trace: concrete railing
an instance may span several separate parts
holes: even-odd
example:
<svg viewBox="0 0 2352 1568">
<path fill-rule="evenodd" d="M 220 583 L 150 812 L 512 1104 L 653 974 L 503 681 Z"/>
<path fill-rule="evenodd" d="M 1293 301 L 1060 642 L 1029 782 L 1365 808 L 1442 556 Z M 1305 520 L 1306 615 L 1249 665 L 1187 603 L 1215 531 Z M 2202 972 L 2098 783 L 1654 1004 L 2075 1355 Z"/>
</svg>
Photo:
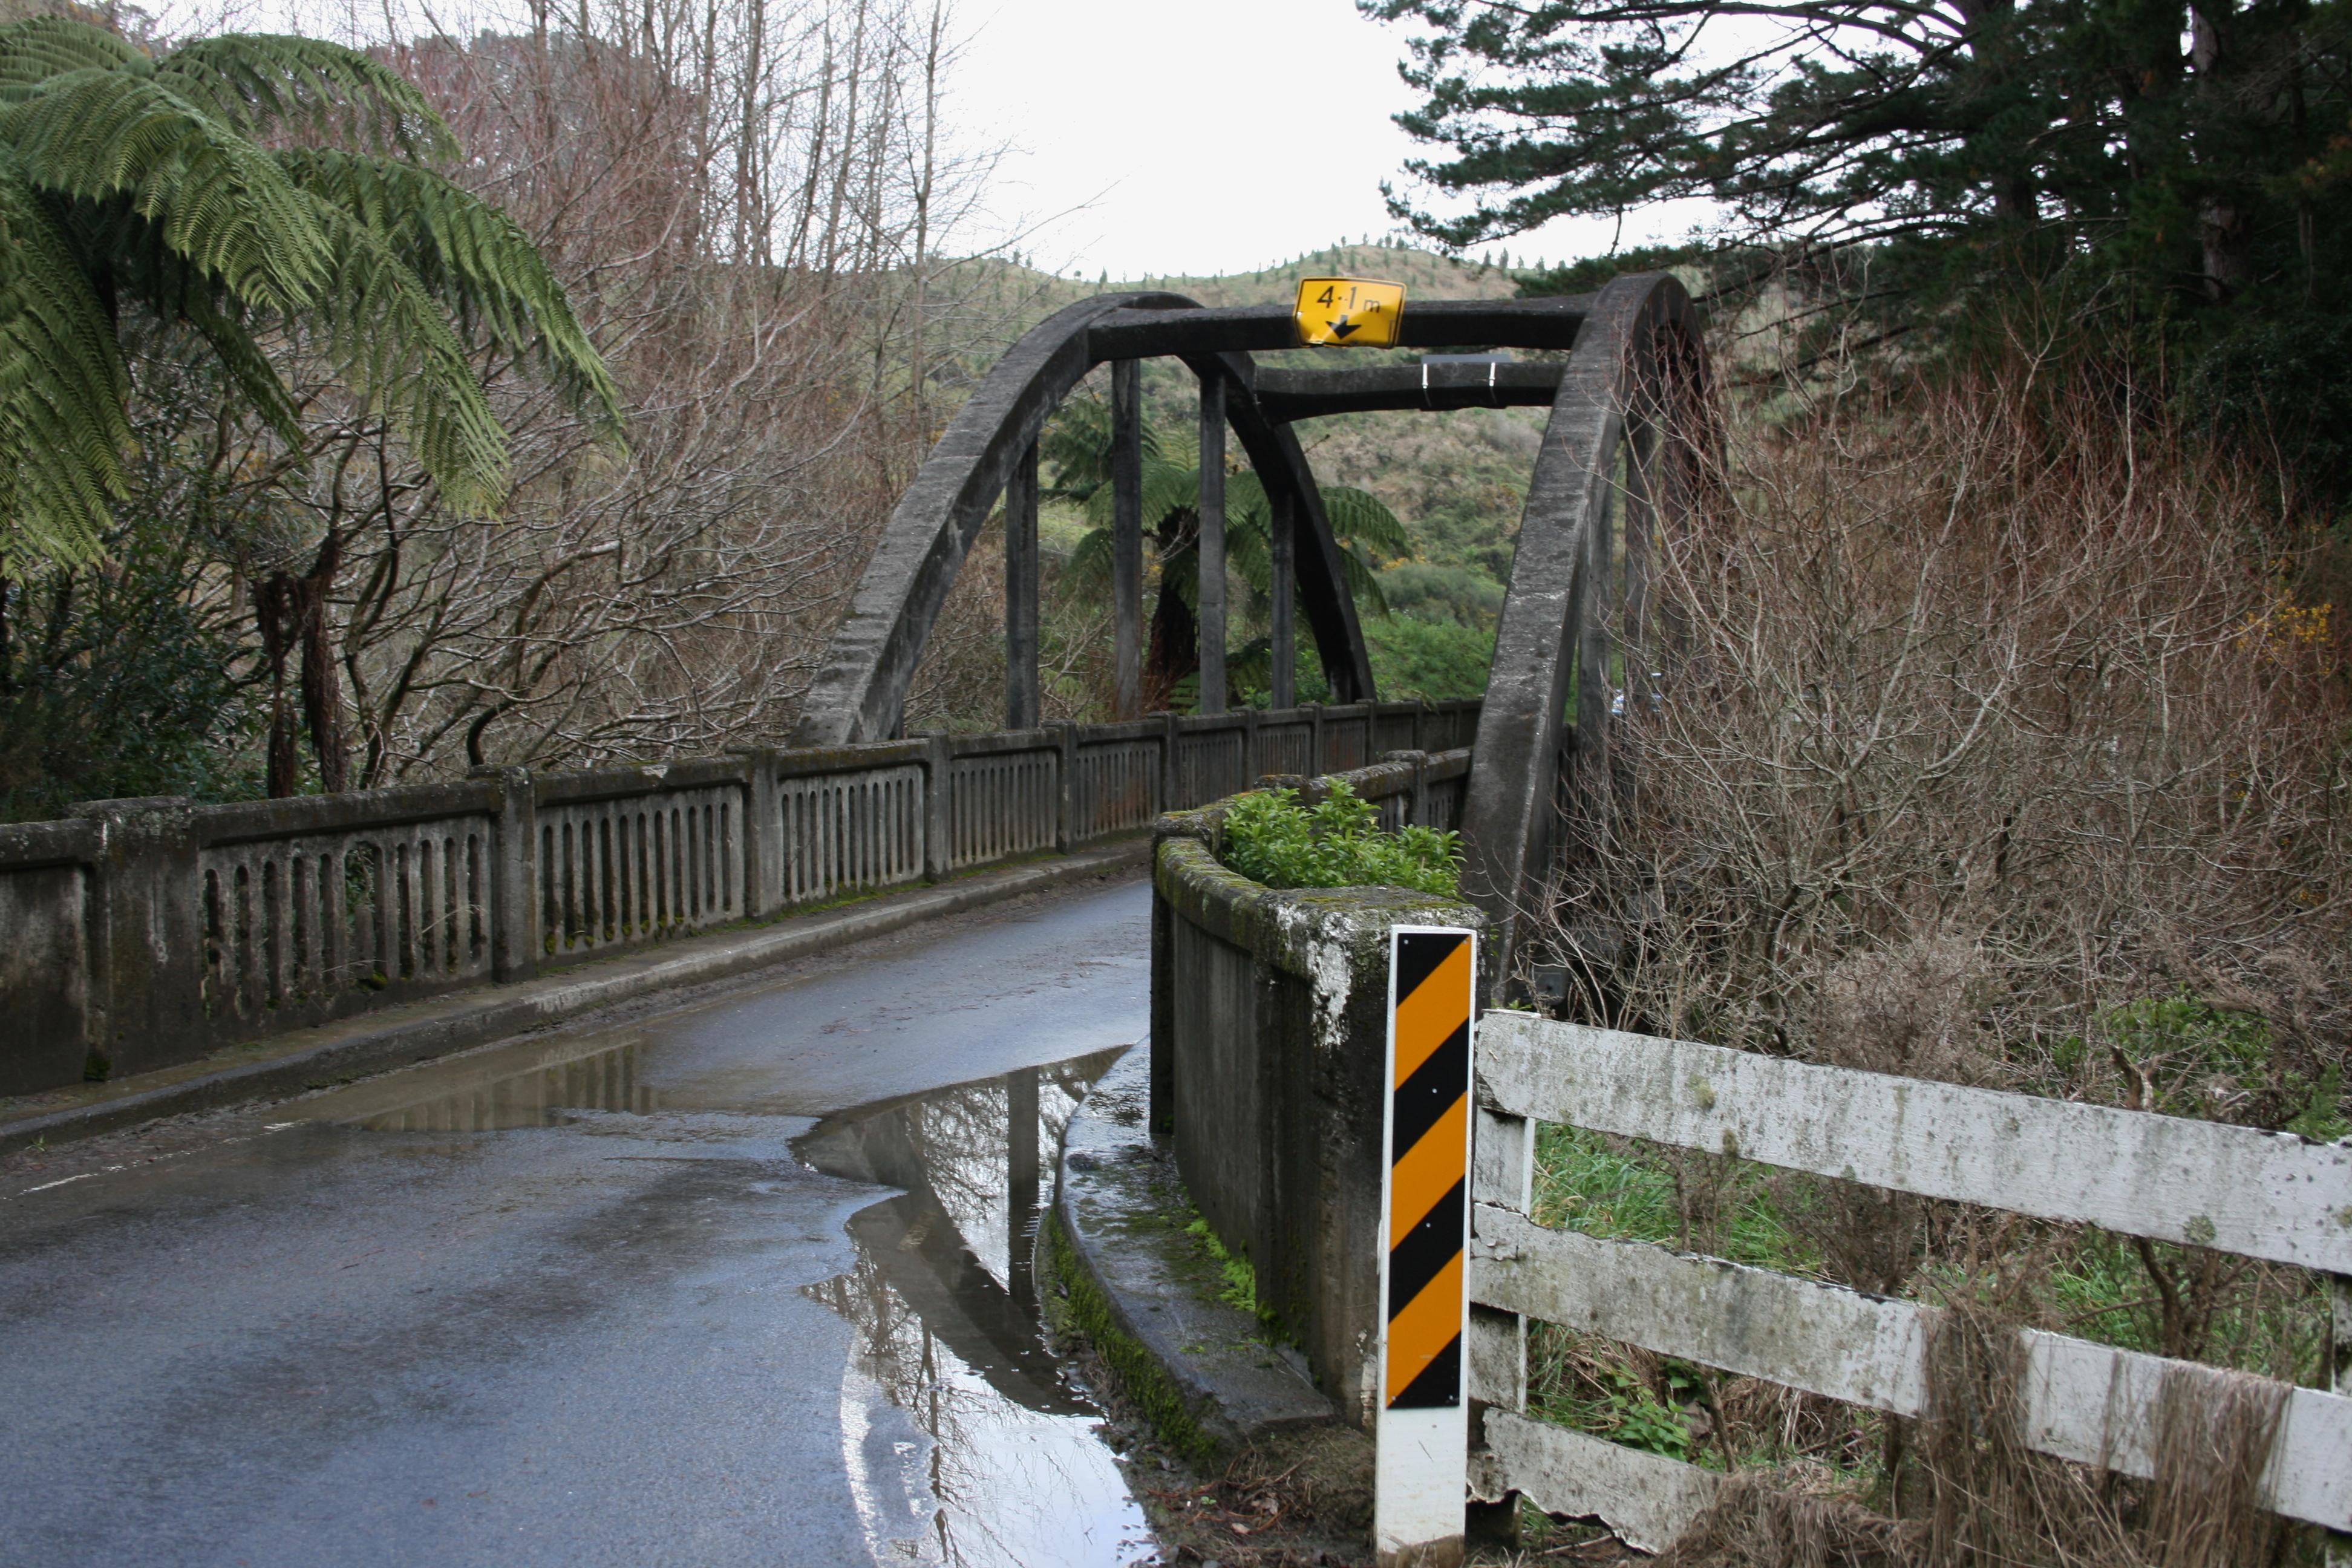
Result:
<svg viewBox="0 0 2352 1568">
<path fill-rule="evenodd" d="M 1352 768 L 1384 751 L 1466 746 L 1478 721 L 1476 702 L 1307 708 L 902 741 L 537 775 L 520 768 L 479 770 L 463 782 L 215 806 L 167 798 L 92 802 L 66 820 L 0 827 L 0 1094 L 174 1066 L 229 1045 L 475 984 L 527 981 L 541 971 L 721 925 L 1142 831 L 1159 813 L 1232 795 L 1261 773 Z"/>
<path fill-rule="evenodd" d="M 1350 1422 L 1369 1428 L 1374 1415 L 1381 1142 L 1389 931 L 1399 923 L 1486 929 L 1486 918 L 1469 903 L 1391 888 L 1270 889 L 1219 864 L 1225 802 L 1206 809 L 1168 816 L 1156 825 L 1152 973 L 1151 1129 L 1171 1140 L 1178 1170 L 1194 1203 L 1225 1245 L 1244 1254 L 1255 1273 L 1257 1301 L 1305 1353 L 1321 1386 Z M 1433 755 L 1408 753 L 1344 774 L 1360 795 L 1380 804 L 1384 823 L 1454 827 L 1471 755 L 1465 748 Z M 1328 784 L 1317 778 L 1303 792 L 1311 803 Z"/>
</svg>

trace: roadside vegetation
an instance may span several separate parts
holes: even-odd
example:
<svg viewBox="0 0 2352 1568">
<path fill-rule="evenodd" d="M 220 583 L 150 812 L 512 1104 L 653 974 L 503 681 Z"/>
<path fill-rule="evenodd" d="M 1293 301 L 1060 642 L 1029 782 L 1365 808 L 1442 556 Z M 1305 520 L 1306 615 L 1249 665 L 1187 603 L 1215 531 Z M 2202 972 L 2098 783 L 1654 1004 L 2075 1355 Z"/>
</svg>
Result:
<svg viewBox="0 0 2352 1568">
<path fill-rule="evenodd" d="M 125 455 L 79 510 L 17 510 L 0 546 L 0 818 L 52 816 L 72 800 L 165 792 L 217 800 L 446 779 L 482 763 L 572 767 L 780 743 L 881 521 L 962 392 L 1029 319 L 1038 279 L 955 250 L 988 162 L 939 110 L 956 61 L 945 6 L 915 0 L 714 13 L 676 4 L 572 6 L 535 29 L 402 33 L 355 50 L 312 39 L 156 36 L 142 13 L 29 1 L 5 32 L 76 40 L 12 78 L 0 133 L 23 164 L 6 222 L 56 227 L 104 300 L 108 331 L 82 342 L 118 375 L 129 440 L 16 442 L 34 454 Z M 139 197 L 187 203 L 124 218 L 124 193 L 67 207 L 75 168 L 103 163 L 104 99 L 145 101 L 238 170 L 236 181 L 205 186 L 201 159 Z M 962 593 L 940 620 L 916 701 L 985 710 L 1002 690 L 994 600 Z M 329 217 L 335 208 L 331 254 L 304 233 Z"/>
<path fill-rule="evenodd" d="M 2078 340 L 1955 366 L 1869 367 L 1843 388 L 1790 384 L 1732 400 L 1720 460 L 1690 529 L 1656 541 L 1648 667 L 1662 671 L 1662 700 L 1616 727 L 1610 775 L 1577 791 L 1589 826 L 1550 891 L 1533 962 L 1563 966 L 1568 1017 L 1811 1061 L 2337 1139 L 2352 1132 L 2344 1080 L 2352 998 L 2337 956 L 2352 941 L 2352 717 L 2331 605 L 2311 599 L 2329 537 L 2281 523 L 2279 458 L 2201 441 L 2175 405 Z M 1657 1243 L 2124 1347 L 2325 1387 L 2332 1373 L 2326 1282 L 2307 1271 L 1969 1209 L 1559 1127 L 1540 1135 L 1535 1205 L 1540 1222 Z M 1927 1519 L 1967 1457 L 1932 1448 L 1924 1427 L 1550 1326 L 1530 1339 L 1533 1408 L 1578 1429 L 1720 1469 L 1769 1468 L 1774 1489 L 1851 1501 L 1892 1520 Z M 2316 1562 L 2315 1532 L 2218 1524 L 2190 1548 L 2145 1534 L 2147 1489 L 2116 1482 L 2077 1510 L 2070 1481 L 2003 1522 L 2021 1562 Z"/>
<path fill-rule="evenodd" d="M 1380 827 L 1378 806 L 1358 796 L 1345 780 L 1334 780 L 1326 797 L 1313 806 L 1302 805 L 1297 790 L 1286 788 L 1255 792 L 1238 797 L 1224 815 L 1223 860 L 1229 868 L 1266 886 L 1276 889 L 1394 886 L 1446 897 L 1459 896 L 1459 835 L 1410 824 L 1390 832 Z"/>
</svg>

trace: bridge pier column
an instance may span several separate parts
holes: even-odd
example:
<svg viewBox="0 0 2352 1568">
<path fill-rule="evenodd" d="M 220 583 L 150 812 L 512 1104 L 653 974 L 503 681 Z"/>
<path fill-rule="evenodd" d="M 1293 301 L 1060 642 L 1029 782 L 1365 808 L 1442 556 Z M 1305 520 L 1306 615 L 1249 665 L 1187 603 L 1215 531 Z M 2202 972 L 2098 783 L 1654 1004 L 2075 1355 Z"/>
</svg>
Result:
<svg viewBox="0 0 2352 1568">
<path fill-rule="evenodd" d="M 1141 419 L 1139 397 L 1139 362 L 1130 359 L 1113 362 L 1112 412 L 1113 564 L 1117 684 L 1114 718 L 1124 721 L 1140 716 L 1142 660 Z"/>
<path fill-rule="evenodd" d="M 1040 721 L 1041 705 L 1038 664 L 1038 447 L 1032 440 L 1019 459 L 1005 489 L 1003 506 L 1005 524 L 1006 726 L 1014 730 L 1033 728 Z"/>
<path fill-rule="evenodd" d="M 926 748 L 922 765 L 925 772 L 925 879 L 934 883 L 946 879 L 951 873 L 953 851 L 952 740 L 946 732 L 936 732 L 925 735 Z"/>
<path fill-rule="evenodd" d="M 1225 388 L 1223 374 L 1212 374 L 1201 378 L 1199 422 L 1200 471 L 1198 500 L 1198 713 L 1217 714 L 1226 711 L 1226 643 Z"/>
<path fill-rule="evenodd" d="M 496 780 L 499 790 L 493 839 L 490 898 L 493 980 L 499 984 L 536 979 L 542 952 L 537 858 L 536 790 L 530 770 L 522 767 L 486 765 L 469 769 L 469 777 Z"/>
<path fill-rule="evenodd" d="M 742 909 L 746 916 L 758 919 L 783 906 L 784 858 L 780 804 L 776 784 L 776 752 L 773 748 L 730 747 L 729 752 L 742 759 L 745 766 L 742 829 L 744 880 Z"/>
<path fill-rule="evenodd" d="M 1077 842 L 1077 799 L 1076 776 L 1077 726 L 1069 722 L 1057 724 L 1059 745 L 1056 766 L 1057 805 L 1055 847 L 1057 852 L 1069 853 Z"/>
<path fill-rule="evenodd" d="M 93 1006 L 89 1027 L 91 1077 L 125 1076 L 180 1059 L 209 1029 L 201 1001 L 207 948 L 199 897 L 188 896 L 202 888 L 194 803 L 183 797 L 145 797 L 79 804 L 68 808 L 69 816 L 98 822 L 102 837 L 91 882 L 89 918 Z M 255 887 L 250 893 L 257 904 L 263 890 Z"/>
<path fill-rule="evenodd" d="M 1270 490 L 1271 558 L 1271 618 L 1270 637 L 1272 668 L 1270 709 L 1286 710 L 1296 706 L 1296 584 L 1295 540 L 1296 501 L 1285 492 Z"/>
</svg>

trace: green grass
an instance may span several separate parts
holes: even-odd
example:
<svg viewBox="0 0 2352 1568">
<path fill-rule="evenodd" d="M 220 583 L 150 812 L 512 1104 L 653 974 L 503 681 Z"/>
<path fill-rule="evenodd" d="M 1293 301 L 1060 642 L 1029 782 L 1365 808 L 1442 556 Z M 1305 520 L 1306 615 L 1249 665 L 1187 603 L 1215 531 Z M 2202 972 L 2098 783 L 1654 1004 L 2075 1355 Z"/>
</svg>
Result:
<svg viewBox="0 0 2352 1568">
<path fill-rule="evenodd" d="M 1263 1321 L 1273 1321 L 1274 1314 L 1258 1301 L 1255 1271 L 1246 1256 L 1229 1249 L 1205 1220 L 1196 1213 L 1183 1228 L 1218 1266 L 1224 1282 L 1219 1292 L 1219 1300 Z"/>
<path fill-rule="evenodd" d="M 1660 1151 L 1590 1131 L 1547 1123 L 1538 1128 L 1533 1217 L 1540 1224 L 1612 1239 L 1639 1240 L 1680 1247 L 1690 1246 L 1673 1157 Z M 1690 1179 L 1719 1184 L 1708 1196 L 1727 1215 L 1711 1249 L 1734 1261 L 1800 1275 L 1813 1274 L 1819 1262 L 1809 1247 L 1792 1232 L 1769 1184 L 1770 1168 L 1746 1162 L 1689 1155 Z"/>
</svg>

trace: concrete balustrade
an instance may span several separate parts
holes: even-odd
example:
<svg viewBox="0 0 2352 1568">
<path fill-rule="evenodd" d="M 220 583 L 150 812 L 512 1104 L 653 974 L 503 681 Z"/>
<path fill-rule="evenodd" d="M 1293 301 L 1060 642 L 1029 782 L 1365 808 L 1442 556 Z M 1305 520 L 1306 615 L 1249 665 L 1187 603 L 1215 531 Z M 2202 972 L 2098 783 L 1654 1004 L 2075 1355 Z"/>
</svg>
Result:
<svg viewBox="0 0 2352 1568">
<path fill-rule="evenodd" d="M 456 783 L 219 805 L 167 797 L 88 803 L 66 820 L 0 827 L 0 1095 L 188 1063 L 219 1047 L 467 987 L 520 983 L 556 968 L 715 928 L 1140 832 L 1161 812 L 1222 797 L 1265 772 L 1319 772 L 1389 750 L 1466 746 L 1479 721 L 1477 702 L 1371 704 L 1150 719 L 789 751 L 744 751 L 716 758 L 556 773 L 490 767 Z"/>
</svg>

